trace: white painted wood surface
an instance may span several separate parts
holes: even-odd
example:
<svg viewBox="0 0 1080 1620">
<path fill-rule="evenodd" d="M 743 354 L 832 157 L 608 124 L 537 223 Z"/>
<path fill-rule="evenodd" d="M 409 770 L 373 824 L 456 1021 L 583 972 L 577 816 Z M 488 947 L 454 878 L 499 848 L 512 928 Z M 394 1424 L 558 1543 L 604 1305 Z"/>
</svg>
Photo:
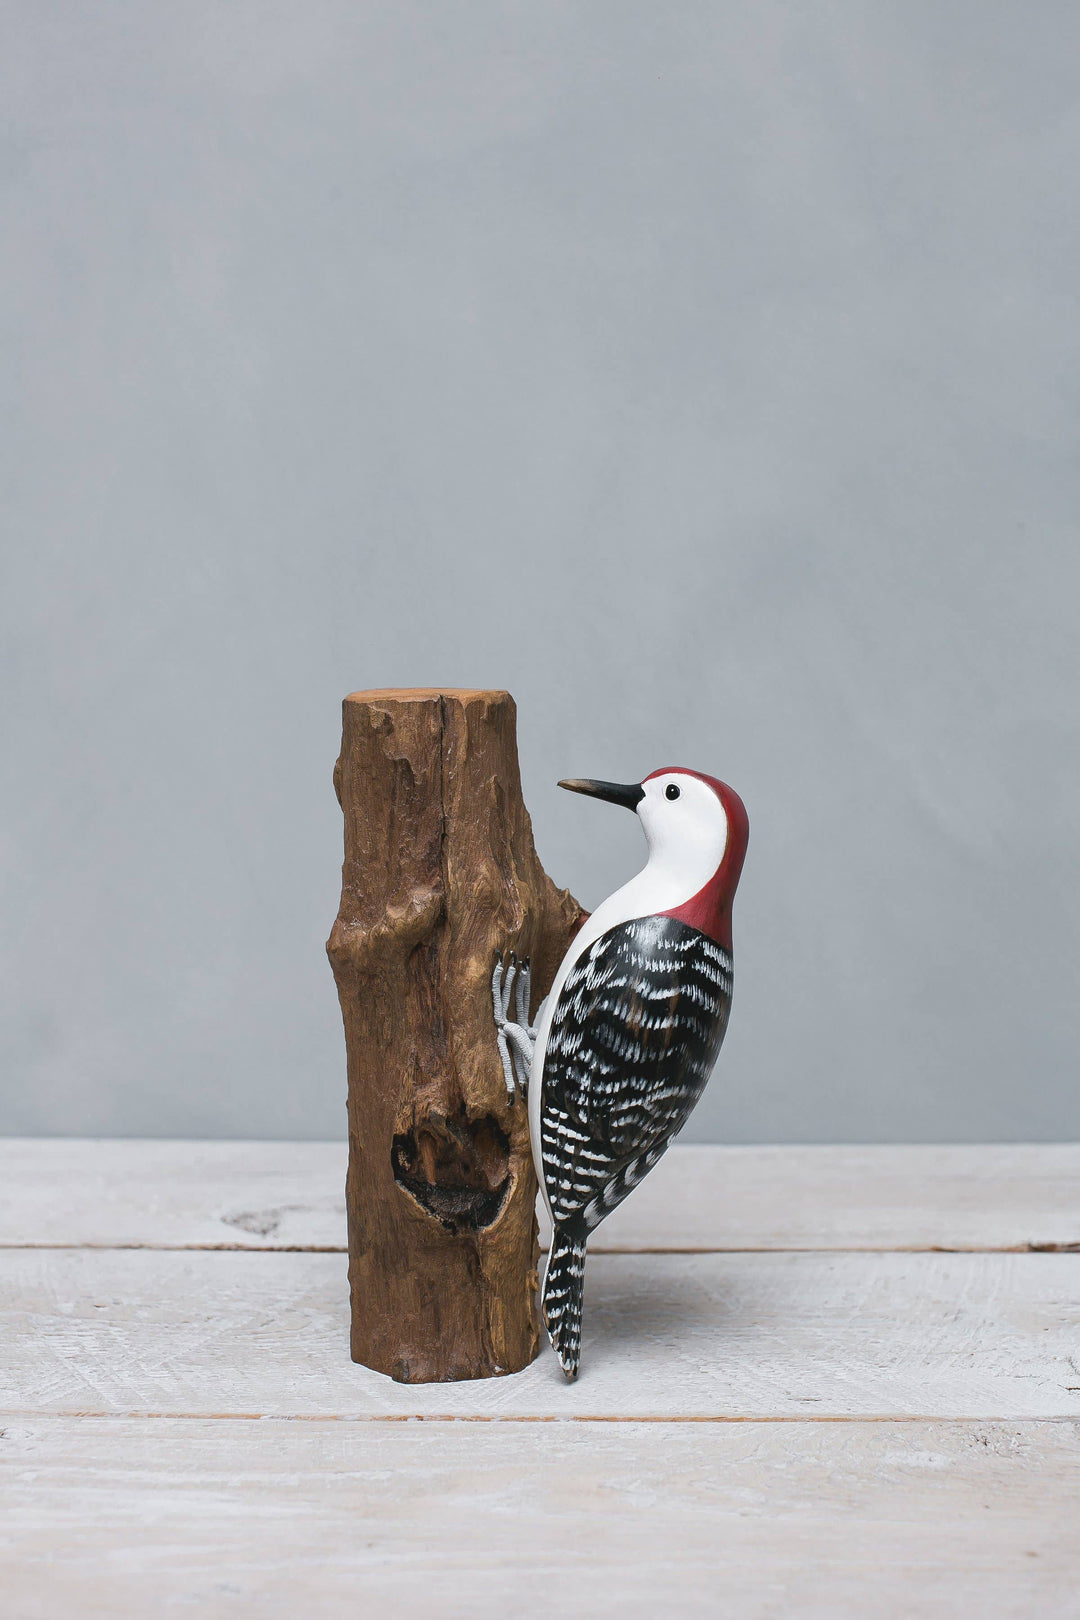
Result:
<svg viewBox="0 0 1080 1620">
<path fill-rule="evenodd" d="M 796 1620 L 984 1620 L 1076 1620 L 1076 1527 L 1080 1520 L 1080 1439 L 1074 1424 L 695 1424 L 494 1425 L 24 1419 L 4 1424 L 0 1462 L 10 1495 L 0 1522 L 0 1588 L 6 1620 L 82 1617 L 140 1620 L 159 1613 L 264 1617 L 268 1620 L 489 1620 L 526 1616 Z"/>
<path fill-rule="evenodd" d="M 345 1257 L 314 1254 L 54 1250 L 0 1253 L 0 1411 L 379 1417 L 397 1414 L 460 1417 L 720 1417 L 916 1415 L 1000 1418 L 1080 1416 L 1080 1255 L 742 1254 L 594 1256 L 588 1271 L 581 1378 L 567 1386 L 550 1351 L 514 1377 L 454 1384 L 405 1386 L 349 1362 Z"/>
<path fill-rule="evenodd" d="M 5 1620 L 101 1615 L 126 1620 L 174 1608 L 206 1615 L 467 1617 L 717 1615 L 737 1620 L 1078 1619 L 1080 1606 L 1080 1148 L 678 1148 L 625 1207 L 609 1248 L 590 1262 L 583 1378 L 566 1387 L 549 1353 L 522 1375 L 475 1384 L 403 1388 L 348 1361 L 341 1148 L 331 1144 L 0 1143 L 0 1608 Z"/>
<path fill-rule="evenodd" d="M 600 1228 L 590 1249 L 593 1253 L 677 1250 L 831 1249 L 1080 1250 L 1080 1144 L 1010 1145 L 674 1147 L 629 1200 Z M 344 1181 L 347 1149 L 340 1143 L 0 1140 L 0 1247 L 45 1246 L 345 1250 Z"/>
<path fill-rule="evenodd" d="M 45 1246 L 344 1250 L 346 1246 L 344 1192 L 347 1151 L 345 1143 L 117 1140 L 0 1139 L 0 1247 Z"/>
</svg>

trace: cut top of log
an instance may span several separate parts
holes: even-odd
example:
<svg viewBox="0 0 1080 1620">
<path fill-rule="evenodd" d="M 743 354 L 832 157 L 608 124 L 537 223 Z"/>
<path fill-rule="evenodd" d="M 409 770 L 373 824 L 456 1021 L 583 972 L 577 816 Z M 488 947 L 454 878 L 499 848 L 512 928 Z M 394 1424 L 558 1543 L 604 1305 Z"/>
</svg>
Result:
<svg viewBox="0 0 1080 1620">
<path fill-rule="evenodd" d="M 464 703 L 479 700 L 514 701 L 509 692 L 503 689 L 458 689 L 388 688 L 386 689 L 358 690 L 345 696 L 344 703 L 358 702 L 363 704 L 378 703 L 384 701 L 426 703 L 442 700 L 449 700 Z"/>
</svg>

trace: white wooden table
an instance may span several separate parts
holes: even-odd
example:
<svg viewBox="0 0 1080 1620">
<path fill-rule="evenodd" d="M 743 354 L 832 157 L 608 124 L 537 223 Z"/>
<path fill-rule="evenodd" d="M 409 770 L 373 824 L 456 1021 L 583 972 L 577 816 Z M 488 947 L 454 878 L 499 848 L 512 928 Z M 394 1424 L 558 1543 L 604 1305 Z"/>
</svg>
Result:
<svg viewBox="0 0 1080 1620">
<path fill-rule="evenodd" d="M 520 1376 L 471 1384 L 401 1387 L 348 1361 L 342 1146 L 323 1144 L 11 1141 L 0 1143 L 0 1611 L 6 1620 L 196 1612 L 210 1616 L 345 1617 L 717 1616 L 753 1620 L 939 1617 L 1074 1620 L 1080 1615 L 1080 1146 L 676 1149 L 598 1235 L 590 1259 L 582 1378 L 566 1386 L 549 1351 Z"/>
</svg>

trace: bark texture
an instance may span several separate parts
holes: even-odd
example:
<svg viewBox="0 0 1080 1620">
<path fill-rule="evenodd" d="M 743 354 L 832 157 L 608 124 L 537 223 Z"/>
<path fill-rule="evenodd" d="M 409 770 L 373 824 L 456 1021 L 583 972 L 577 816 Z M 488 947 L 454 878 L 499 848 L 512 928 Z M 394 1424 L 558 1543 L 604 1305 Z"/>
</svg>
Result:
<svg viewBox="0 0 1080 1620">
<path fill-rule="evenodd" d="M 534 1012 L 585 913 L 567 891 L 557 889 L 538 862 L 520 788 L 514 700 L 502 691 L 391 690 L 354 693 L 344 700 L 342 749 L 334 777 L 346 827 L 341 906 L 327 946 L 341 1001 L 348 1057 L 349 1166 L 347 1183 L 353 1359 L 408 1383 L 475 1378 L 521 1370 L 538 1349 L 536 1195 L 525 1099 L 508 1102 L 493 1024 L 490 982 L 497 950 L 531 958 Z"/>
</svg>

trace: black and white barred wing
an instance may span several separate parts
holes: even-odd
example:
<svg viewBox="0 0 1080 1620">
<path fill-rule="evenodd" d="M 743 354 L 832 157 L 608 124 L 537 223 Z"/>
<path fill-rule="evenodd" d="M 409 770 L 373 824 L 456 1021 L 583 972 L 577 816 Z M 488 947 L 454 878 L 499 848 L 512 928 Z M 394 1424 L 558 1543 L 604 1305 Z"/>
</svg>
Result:
<svg viewBox="0 0 1080 1620">
<path fill-rule="evenodd" d="M 701 1094 L 721 1047 L 730 1008 L 732 962 L 729 953 L 703 933 L 676 919 L 649 916 L 614 927 L 586 950 L 564 984 L 553 1016 L 544 1061 L 541 1112 L 541 1147 L 545 1181 L 554 1219 L 570 1232 L 587 1233 L 617 1206 L 658 1159 L 685 1122 Z"/>
</svg>

